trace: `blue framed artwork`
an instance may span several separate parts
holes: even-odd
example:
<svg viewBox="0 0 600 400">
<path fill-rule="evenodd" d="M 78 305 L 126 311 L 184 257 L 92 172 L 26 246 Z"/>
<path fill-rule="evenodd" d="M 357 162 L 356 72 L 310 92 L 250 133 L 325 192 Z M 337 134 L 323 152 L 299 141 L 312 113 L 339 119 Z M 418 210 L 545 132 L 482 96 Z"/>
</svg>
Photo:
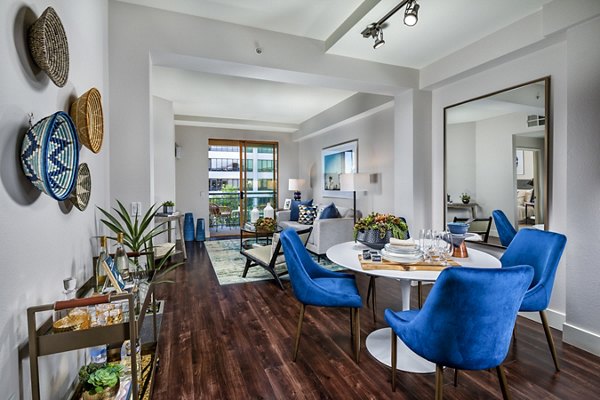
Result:
<svg viewBox="0 0 600 400">
<path fill-rule="evenodd" d="M 322 149 L 322 167 L 323 171 L 322 178 L 323 197 L 352 198 L 352 192 L 340 191 L 340 175 L 346 173 L 358 173 L 357 161 L 358 157 L 358 139 Z"/>
<path fill-rule="evenodd" d="M 103 265 L 108 279 L 106 279 L 103 291 L 105 290 L 109 281 L 118 293 L 122 292 L 125 288 L 125 283 L 120 273 L 117 268 L 113 259 L 109 256 L 104 260 Z"/>
</svg>

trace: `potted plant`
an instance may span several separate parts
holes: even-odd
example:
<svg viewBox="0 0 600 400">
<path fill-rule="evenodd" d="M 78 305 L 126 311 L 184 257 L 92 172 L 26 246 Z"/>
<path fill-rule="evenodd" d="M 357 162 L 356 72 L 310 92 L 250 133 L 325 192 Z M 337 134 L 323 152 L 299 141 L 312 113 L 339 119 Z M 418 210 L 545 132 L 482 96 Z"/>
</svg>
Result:
<svg viewBox="0 0 600 400">
<path fill-rule="evenodd" d="M 370 213 L 372 214 L 358 220 L 354 226 L 354 236 L 356 240 L 372 248 L 381 249 L 389 240 L 392 237 L 400 239 L 405 239 L 408 231 L 408 226 L 404 220 L 391 214 Z"/>
<path fill-rule="evenodd" d="M 152 228 L 151 224 L 160 206 L 154 205 L 150 207 L 140 220 L 138 214 L 132 218 L 123 204 L 117 200 L 118 207 L 113 209 L 116 215 L 112 214 L 108 211 L 98 207 L 99 211 L 106 217 L 100 221 L 116 234 L 123 231 L 124 237 L 124 244 L 130 249 L 133 254 L 134 263 L 139 267 L 139 262 L 138 258 L 141 253 L 154 251 L 152 242 L 153 238 L 168 230 L 166 226 L 166 222 L 159 224 Z M 148 265 L 152 270 L 155 265 Z M 116 240 L 115 236 L 110 238 Z"/>
<path fill-rule="evenodd" d="M 257 232 L 274 232 L 276 227 L 276 222 L 273 218 L 267 217 L 261 217 L 254 223 Z"/>
<path fill-rule="evenodd" d="M 466 193 L 462 193 L 460 196 L 461 199 L 463 204 L 469 204 L 471 197 L 470 195 Z"/>
<path fill-rule="evenodd" d="M 163 209 L 163 213 L 166 214 L 172 214 L 174 211 L 175 202 L 169 200 L 162 203 Z"/>
<path fill-rule="evenodd" d="M 117 365 L 102 363 L 94 363 L 81 367 L 79 373 L 79 378 L 83 388 L 82 400 L 103 400 L 114 399 L 118 392 L 120 383 L 119 376 L 123 368 L 121 365 Z"/>
</svg>

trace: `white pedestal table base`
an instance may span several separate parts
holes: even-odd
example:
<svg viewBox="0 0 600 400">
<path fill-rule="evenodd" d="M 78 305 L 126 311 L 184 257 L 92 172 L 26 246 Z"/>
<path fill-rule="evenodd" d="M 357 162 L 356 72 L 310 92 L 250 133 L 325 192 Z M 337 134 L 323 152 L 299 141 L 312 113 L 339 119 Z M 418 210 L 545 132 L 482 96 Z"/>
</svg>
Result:
<svg viewBox="0 0 600 400">
<path fill-rule="evenodd" d="M 435 364 L 430 362 L 419 356 L 411 350 L 397 337 L 397 364 L 396 369 L 407 372 L 418 373 L 431 373 L 435 372 Z M 391 328 L 383 328 L 372 332 L 366 337 L 366 347 L 369 352 L 375 359 L 391 368 Z"/>
</svg>

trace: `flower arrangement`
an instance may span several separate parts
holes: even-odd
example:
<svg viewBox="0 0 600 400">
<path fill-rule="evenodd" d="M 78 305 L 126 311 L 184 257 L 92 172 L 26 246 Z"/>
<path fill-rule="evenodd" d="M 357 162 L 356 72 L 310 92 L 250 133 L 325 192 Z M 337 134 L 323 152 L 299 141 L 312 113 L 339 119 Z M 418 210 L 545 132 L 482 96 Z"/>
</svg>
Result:
<svg viewBox="0 0 600 400">
<path fill-rule="evenodd" d="M 363 231 L 374 230 L 379 232 L 379 236 L 382 240 L 387 234 L 387 232 L 391 232 L 392 237 L 400 239 L 404 239 L 408 230 L 407 224 L 400 218 L 390 214 L 371 213 L 367 216 L 358 220 L 354 226 L 354 237 L 356 239 L 359 232 Z"/>
<path fill-rule="evenodd" d="M 260 217 L 255 223 L 255 227 L 257 231 L 266 232 L 274 232 L 276 227 L 276 222 L 273 218 L 267 217 Z"/>
<path fill-rule="evenodd" d="M 93 396 L 113 388 L 115 393 L 118 389 L 119 383 L 119 376 L 123 368 L 122 366 L 117 364 L 115 365 L 103 363 L 93 363 L 80 368 L 79 378 L 83 385 L 84 395 L 84 399 L 86 393 L 88 398 L 94 398 Z"/>
</svg>

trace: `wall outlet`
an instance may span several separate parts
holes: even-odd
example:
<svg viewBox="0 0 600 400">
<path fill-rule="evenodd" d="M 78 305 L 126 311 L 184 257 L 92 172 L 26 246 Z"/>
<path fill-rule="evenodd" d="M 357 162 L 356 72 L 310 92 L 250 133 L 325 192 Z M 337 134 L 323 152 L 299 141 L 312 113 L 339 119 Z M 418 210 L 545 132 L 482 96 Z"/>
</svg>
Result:
<svg viewBox="0 0 600 400">
<path fill-rule="evenodd" d="M 137 216 L 141 216 L 141 202 L 132 202 L 130 206 L 131 206 L 131 216 L 133 217 Z"/>
</svg>

